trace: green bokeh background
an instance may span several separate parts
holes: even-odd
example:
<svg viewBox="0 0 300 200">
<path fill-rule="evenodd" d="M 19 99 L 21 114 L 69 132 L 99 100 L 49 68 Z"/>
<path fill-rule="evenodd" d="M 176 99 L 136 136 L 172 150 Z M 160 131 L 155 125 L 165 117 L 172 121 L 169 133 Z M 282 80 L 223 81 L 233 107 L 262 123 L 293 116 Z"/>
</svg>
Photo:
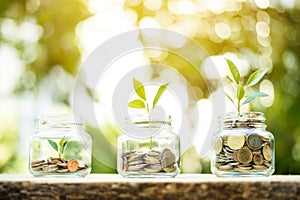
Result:
<svg viewBox="0 0 300 200">
<path fill-rule="evenodd" d="M 158 8 L 148 1 L 134 0 L 127 0 L 122 3 L 122 10 L 137 14 L 134 24 L 138 27 L 144 18 L 149 17 L 156 20 L 162 28 L 176 27 L 178 31 L 188 29 L 188 36 L 198 43 L 212 56 L 224 55 L 229 52 L 241 59 L 246 60 L 253 66 L 266 67 L 270 69 L 266 77 L 273 84 L 274 92 L 274 101 L 271 107 L 265 107 L 258 100 L 251 105 L 251 110 L 260 110 L 266 114 L 268 130 L 274 134 L 276 141 L 276 174 L 300 174 L 300 168 L 300 64 L 300 1 L 290 1 L 286 4 L 279 0 L 269 1 L 263 1 L 267 6 L 259 4 L 258 1 L 220 1 L 229 5 L 224 9 L 217 9 L 217 3 L 213 9 L 204 9 L 204 5 L 211 0 L 190 0 L 194 6 L 195 10 L 177 12 L 172 9 L 172 5 L 180 2 L 175 0 L 161 0 Z M 23 109 L 12 110 L 9 114 L 0 109 L 0 173 L 27 173 L 27 156 L 18 154 L 24 148 L 30 148 L 22 145 L 22 141 L 29 140 L 28 135 L 24 136 L 24 132 L 32 132 L 32 129 L 26 130 L 26 123 L 33 123 L 26 118 L 26 113 L 31 112 L 39 114 L 37 110 L 26 111 L 25 101 L 31 100 L 40 106 L 40 96 L 49 93 L 51 101 L 55 103 L 57 110 L 70 111 L 70 95 L 73 81 L 82 61 L 82 50 L 76 31 L 79 24 L 94 15 L 89 9 L 89 0 L 0 0 L 0 48 L 11 49 L 17 53 L 16 59 L 22 62 L 23 67 L 20 75 L 11 85 L 11 90 L 0 93 L 1 109 L 11 104 L 18 105 Z M 192 67 L 170 54 L 163 58 L 151 58 L 151 63 L 162 63 L 172 65 L 181 73 L 198 92 L 197 99 L 208 98 L 209 93 L 201 76 L 193 71 Z M 209 173 L 209 161 L 198 157 L 195 149 L 192 145 L 184 154 L 182 160 L 183 173 L 194 172 Z M 27 41 L 13 35 L 11 37 L 6 34 L 7 30 L 11 25 L 20 26 L 25 23 L 34 24 L 39 30 L 40 36 L 35 40 Z M 109 142 L 105 142 L 100 146 L 94 147 L 94 151 L 100 151 L 102 156 L 112 159 L 116 157 L 115 143 L 119 132 L 113 125 L 107 124 L 103 130 L 107 130 L 110 134 Z M 93 173 L 114 173 L 117 172 L 93 157 Z M 96 140 L 106 141 L 107 135 L 87 123 L 86 131 Z M 229 37 L 223 34 L 222 28 L 230 27 L 231 33 Z M 256 68 L 251 68 L 244 77 L 248 77 Z M 221 25 L 221 34 L 218 34 L 217 25 Z M 52 90 L 46 87 L 47 83 L 51 85 Z M 190 51 L 187 47 L 180 51 Z M 7 64 L 3 69 L 11 67 Z M 5 74 L 5 69 L 0 72 Z M 0 84 L 4 84 L 2 79 Z"/>
</svg>

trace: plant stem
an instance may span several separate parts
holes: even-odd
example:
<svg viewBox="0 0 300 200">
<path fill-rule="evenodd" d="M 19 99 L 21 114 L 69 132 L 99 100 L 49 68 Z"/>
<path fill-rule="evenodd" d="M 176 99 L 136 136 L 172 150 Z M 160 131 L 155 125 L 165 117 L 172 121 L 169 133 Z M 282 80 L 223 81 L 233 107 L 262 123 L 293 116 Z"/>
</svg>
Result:
<svg viewBox="0 0 300 200">
<path fill-rule="evenodd" d="M 151 132 L 151 124 L 152 120 L 151 117 L 148 103 L 146 101 L 146 108 L 148 115 L 149 124 L 150 138 L 150 147 L 148 148 L 152 149 L 153 144 Z"/>
<path fill-rule="evenodd" d="M 239 99 L 237 105 L 238 117 L 240 116 L 240 101 Z"/>
</svg>

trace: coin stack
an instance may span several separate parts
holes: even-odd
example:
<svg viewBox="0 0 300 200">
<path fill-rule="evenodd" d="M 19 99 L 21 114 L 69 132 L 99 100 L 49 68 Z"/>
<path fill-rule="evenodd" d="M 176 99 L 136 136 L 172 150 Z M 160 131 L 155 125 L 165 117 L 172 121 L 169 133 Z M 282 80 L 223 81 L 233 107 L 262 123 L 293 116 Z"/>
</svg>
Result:
<svg viewBox="0 0 300 200">
<path fill-rule="evenodd" d="M 75 172 L 79 172 L 89 168 L 83 161 L 80 161 L 75 159 L 65 160 L 61 158 L 53 158 L 51 157 L 46 160 L 42 160 L 34 161 L 31 163 L 31 167 L 33 171 L 41 171 L 47 173 L 51 173 L 49 172 L 56 173 L 60 173 Z"/>
<path fill-rule="evenodd" d="M 215 146 L 216 157 L 216 161 L 215 166 L 218 170 L 222 171 L 253 172 L 263 171 L 268 170 L 271 166 L 272 157 L 271 140 L 270 138 L 254 133 L 246 135 L 230 135 L 219 138 Z"/>
<path fill-rule="evenodd" d="M 151 149 L 153 150 L 145 151 L 134 151 L 126 152 L 122 154 L 122 170 L 124 171 L 135 172 L 150 173 L 169 172 L 173 172 L 177 170 L 177 163 L 175 154 L 170 150 L 168 149 L 164 149 L 163 151 L 159 151 L 155 150 Z"/>
</svg>

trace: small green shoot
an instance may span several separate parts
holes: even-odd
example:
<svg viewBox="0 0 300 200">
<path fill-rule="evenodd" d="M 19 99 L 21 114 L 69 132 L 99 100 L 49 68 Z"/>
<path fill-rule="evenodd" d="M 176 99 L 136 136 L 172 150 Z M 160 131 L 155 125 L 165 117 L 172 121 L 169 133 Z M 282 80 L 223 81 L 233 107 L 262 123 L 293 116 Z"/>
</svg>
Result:
<svg viewBox="0 0 300 200">
<path fill-rule="evenodd" d="M 268 69 L 261 69 L 257 70 L 250 75 L 246 83 L 246 84 L 241 83 L 240 73 L 237 68 L 235 64 L 231 61 L 227 59 L 225 59 L 227 63 L 228 70 L 228 76 L 235 86 L 236 92 L 235 98 L 230 97 L 230 95 L 226 94 L 225 94 L 230 101 L 236 106 L 238 113 L 239 117 L 240 113 L 241 106 L 251 102 L 252 101 L 257 97 L 264 97 L 269 96 L 268 94 L 261 92 L 256 92 L 246 95 L 246 89 L 251 87 L 257 84 L 264 76 L 267 73 Z M 242 98 L 246 98 L 242 103 L 240 102 L 244 99 Z"/>
<path fill-rule="evenodd" d="M 132 108 L 141 109 L 145 109 L 145 110 L 147 113 L 150 124 L 151 122 L 151 110 L 154 109 L 162 95 L 165 91 L 169 83 L 168 83 L 161 85 L 160 86 L 156 93 L 156 94 L 152 102 L 152 105 L 150 109 L 150 102 L 149 104 L 147 97 L 146 99 L 146 94 L 144 85 L 139 81 L 137 79 L 133 78 L 133 83 L 134 89 L 136 93 L 139 97 L 139 99 L 137 99 L 133 100 L 128 103 L 128 107 Z M 152 137 L 150 137 L 150 148 L 152 148 Z"/>
<path fill-rule="evenodd" d="M 58 152 L 59 158 L 63 158 L 63 155 L 67 145 L 68 141 L 66 137 L 64 136 L 58 143 L 58 144 L 54 141 L 50 139 L 48 139 L 48 142 L 55 151 Z"/>
</svg>

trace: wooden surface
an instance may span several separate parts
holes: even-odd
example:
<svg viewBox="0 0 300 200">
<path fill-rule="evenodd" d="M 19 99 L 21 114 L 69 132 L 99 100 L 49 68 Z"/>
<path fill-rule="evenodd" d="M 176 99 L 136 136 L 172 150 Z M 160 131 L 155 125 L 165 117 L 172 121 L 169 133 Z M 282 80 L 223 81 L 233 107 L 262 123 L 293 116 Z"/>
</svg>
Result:
<svg viewBox="0 0 300 200">
<path fill-rule="evenodd" d="M 94 174 L 90 175 L 85 178 L 35 178 L 29 175 L 6 175 L 2 174 L 0 177 L 0 199 L 94 199 L 173 199 L 227 199 L 225 200 L 235 199 L 300 199 L 300 176 L 279 176 L 248 178 L 218 178 L 213 175 L 197 174 L 184 174 L 180 175 L 175 178 L 164 178 L 160 179 L 156 178 L 123 178 L 119 175 L 99 174 Z"/>
</svg>

